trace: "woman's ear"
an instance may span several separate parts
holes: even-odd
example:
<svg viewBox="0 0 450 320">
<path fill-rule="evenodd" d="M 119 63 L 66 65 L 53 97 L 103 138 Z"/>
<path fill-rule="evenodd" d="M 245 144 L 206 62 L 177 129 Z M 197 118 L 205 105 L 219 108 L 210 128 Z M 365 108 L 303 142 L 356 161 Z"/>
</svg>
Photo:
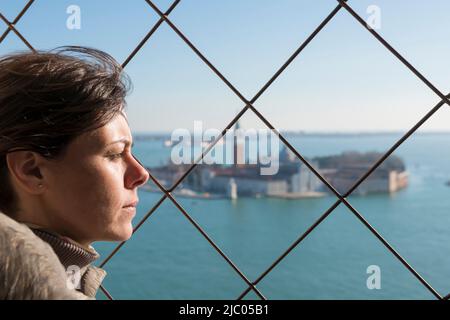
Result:
<svg viewBox="0 0 450 320">
<path fill-rule="evenodd" d="M 43 157 L 35 152 L 29 151 L 17 151 L 6 154 L 6 160 L 9 171 L 12 184 L 18 188 L 32 194 L 38 194 L 42 193 L 45 182 L 42 173 L 42 166 L 44 161 Z"/>
</svg>

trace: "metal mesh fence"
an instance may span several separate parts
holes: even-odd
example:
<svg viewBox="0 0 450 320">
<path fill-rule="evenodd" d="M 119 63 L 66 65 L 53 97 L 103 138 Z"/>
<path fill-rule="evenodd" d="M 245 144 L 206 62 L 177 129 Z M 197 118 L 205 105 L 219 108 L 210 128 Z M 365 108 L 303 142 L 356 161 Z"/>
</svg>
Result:
<svg viewBox="0 0 450 320">
<path fill-rule="evenodd" d="M 182 40 L 208 67 L 242 102 L 243 106 L 239 113 L 231 120 L 221 133 L 202 153 L 182 176 L 169 188 L 164 187 L 149 171 L 150 178 L 162 192 L 162 196 L 134 228 L 133 234 L 137 232 L 153 213 L 160 207 L 163 202 L 168 200 L 174 204 L 180 212 L 198 231 L 248 286 L 236 299 L 242 299 L 252 290 L 259 298 L 265 300 L 266 298 L 257 286 L 264 278 L 312 232 L 340 205 L 344 205 L 401 263 L 425 287 L 438 299 L 449 300 L 450 294 L 443 296 L 432 287 L 383 237 L 348 200 L 349 196 L 392 154 L 424 124 L 433 115 L 444 105 L 450 105 L 450 96 L 443 93 L 411 64 L 378 33 L 368 25 L 362 17 L 356 13 L 346 0 L 337 0 L 337 5 L 264 85 L 251 99 L 247 99 L 201 52 L 177 26 L 173 23 L 169 17 L 181 0 L 175 0 L 164 13 L 150 0 L 144 0 L 159 17 L 158 21 L 135 48 L 131 52 L 122 65 L 124 69 L 162 24 L 166 23 Z M 302 52 L 315 38 L 321 31 L 336 15 L 340 10 L 345 10 L 384 47 L 442 100 L 436 105 L 411 128 L 374 163 L 366 173 L 362 176 L 344 193 L 338 192 L 314 167 L 305 157 L 300 154 L 263 114 L 254 107 L 255 103 L 284 71 Z M 256 115 L 285 145 L 336 197 L 336 201 L 304 232 L 263 272 L 256 279 L 250 280 L 220 248 L 174 197 L 172 193 L 195 168 L 198 164 L 226 134 L 247 111 Z M 6 37 L 16 35 L 30 50 L 35 51 L 35 49 L 20 32 L 15 26 L 36 0 L 29 0 L 14 20 L 10 21 L 0 12 L 0 19 L 5 23 L 7 28 L 0 37 L 0 44 L 4 41 Z M 121 249 L 126 242 L 119 243 L 99 266 L 104 267 Z M 109 299 L 113 299 L 110 293 L 101 285 L 102 290 Z"/>
</svg>

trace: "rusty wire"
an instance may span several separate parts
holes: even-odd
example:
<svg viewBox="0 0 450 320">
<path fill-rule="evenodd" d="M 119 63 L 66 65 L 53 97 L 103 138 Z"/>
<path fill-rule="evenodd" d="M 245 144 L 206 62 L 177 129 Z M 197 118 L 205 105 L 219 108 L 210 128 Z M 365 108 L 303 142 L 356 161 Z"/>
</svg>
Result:
<svg viewBox="0 0 450 320">
<path fill-rule="evenodd" d="M 443 297 L 414 269 L 350 203 L 347 199 L 390 155 L 412 135 L 434 114 L 445 104 L 450 105 L 450 95 L 445 95 L 411 64 L 380 35 L 366 24 L 364 20 L 359 16 L 345 0 L 337 0 L 337 5 L 329 14 L 264 85 L 251 100 L 247 100 L 244 96 L 196 47 L 168 17 L 181 0 L 175 0 L 164 13 L 150 0 L 145 0 L 160 18 L 122 64 L 123 69 L 132 60 L 159 27 L 165 22 L 186 44 L 227 86 L 244 104 L 243 108 L 224 129 L 221 133 L 202 153 L 187 170 L 170 188 L 166 188 L 149 172 L 150 177 L 154 184 L 162 191 L 163 195 L 144 217 L 140 220 L 133 230 L 133 235 L 159 207 L 168 198 L 189 221 L 247 284 L 248 288 L 239 295 L 238 299 L 242 299 L 252 290 L 262 299 L 266 299 L 256 286 L 268 274 L 342 203 L 347 207 L 350 211 L 428 290 L 438 299 L 450 300 L 450 294 Z M 340 194 L 287 140 L 253 105 L 260 97 L 282 73 L 299 55 L 303 50 L 334 17 L 343 8 L 358 22 L 366 29 L 389 51 L 404 65 L 436 94 L 442 100 L 426 114 L 405 134 L 362 176 L 344 194 Z M 198 164 L 225 135 L 244 114 L 249 110 L 255 114 L 295 155 L 302 163 L 306 165 L 321 182 L 337 197 L 337 201 L 329 208 L 295 241 L 254 281 L 250 281 L 214 242 L 211 238 L 180 204 L 172 194 L 179 185 L 195 168 Z M 25 44 L 30 50 L 35 51 L 33 47 L 18 30 L 15 26 L 31 6 L 35 0 L 30 0 L 12 22 L 8 21 L 0 11 L 0 18 L 7 25 L 7 29 L 0 38 L 0 44 L 12 30 Z M 127 241 L 122 241 L 107 257 L 99 266 L 104 267 L 118 252 Z M 101 285 L 102 290 L 108 299 L 113 300 L 112 295 Z"/>
</svg>

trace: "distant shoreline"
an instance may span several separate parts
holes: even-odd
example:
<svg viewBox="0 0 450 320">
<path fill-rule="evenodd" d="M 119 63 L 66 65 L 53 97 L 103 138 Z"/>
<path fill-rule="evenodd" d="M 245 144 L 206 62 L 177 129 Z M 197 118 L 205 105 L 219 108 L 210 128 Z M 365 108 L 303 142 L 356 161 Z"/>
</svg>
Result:
<svg viewBox="0 0 450 320">
<path fill-rule="evenodd" d="M 381 136 L 402 135 L 406 134 L 407 130 L 403 131 L 388 131 L 372 132 L 368 131 L 362 132 L 308 132 L 286 131 L 281 131 L 282 136 L 315 137 L 356 137 Z M 167 139 L 171 137 L 171 132 L 133 132 L 133 134 L 137 139 L 144 138 L 142 139 L 148 138 Z M 450 131 L 418 131 L 413 135 L 450 135 Z"/>
</svg>

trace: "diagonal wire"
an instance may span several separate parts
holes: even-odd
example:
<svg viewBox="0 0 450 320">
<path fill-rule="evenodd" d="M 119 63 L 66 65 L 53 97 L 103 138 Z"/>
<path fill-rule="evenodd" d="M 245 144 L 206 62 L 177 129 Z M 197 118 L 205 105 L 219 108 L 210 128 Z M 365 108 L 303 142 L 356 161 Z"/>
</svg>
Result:
<svg viewBox="0 0 450 320">
<path fill-rule="evenodd" d="M 164 201 L 164 200 L 168 197 L 164 194 L 152 208 L 141 220 L 133 229 L 133 234 L 135 234 L 144 223 L 155 211 Z M 111 259 L 123 246 L 127 241 L 122 241 L 99 265 L 100 268 L 103 268 Z M 157 180 L 150 175 L 152 179 Z"/>
<path fill-rule="evenodd" d="M 36 52 L 36 51 L 32 46 L 22 35 L 15 27 L 14 25 L 10 23 L 2 13 L 0 13 L 0 19 L 2 20 L 8 25 L 9 29 L 13 31 L 25 44 L 31 51 Z"/>
<path fill-rule="evenodd" d="M 142 48 L 148 40 L 154 33 L 159 28 L 163 21 L 164 20 L 160 18 L 158 22 L 153 26 L 147 34 L 135 48 L 127 58 L 122 64 L 122 68 L 125 68 L 128 64 L 134 57 Z M 133 235 L 155 211 L 163 202 L 167 197 L 165 193 L 160 199 L 140 221 L 133 229 Z M 102 262 L 99 266 L 101 268 L 122 248 L 127 241 L 121 241 L 113 250 Z M 175 0 L 165 13 L 168 16 L 178 4 L 181 0 Z M 108 299 L 113 300 L 112 296 L 102 284 L 100 287 L 105 294 Z M 154 181 L 157 180 L 153 176 L 149 170 L 147 170 L 150 178 Z M 139 160 L 135 159 L 139 162 Z"/>
<path fill-rule="evenodd" d="M 223 253 L 212 241 L 202 229 L 195 222 L 171 195 L 155 180 L 154 180 L 170 198 L 175 204 L 206 238 L 215 249 L 221 254 L 248 284 L 252 285 L 239 270 Z M 179 34 L 202 59 L 206 63 L 212 68 L 215 72 L 238 96 L 242 100 L 247 103 L 247 101 L 239 91 L 235 88 L 232 85 L 189 41 L 179 30 L 175 28 L 172 23 L 172 28 Z M 180 1 L 175 2 L 164 16 L 163 15 L 156 6 L 154 6 L 151 2 L 146 0 L 161 16 L 160 20 L 152 29 L 138 46 L 127 59 L 124 64 L 124 67 L 140 49 L 148 39 L 165 19 L 167 22 L 167 15 Z M 286 62 L 282 69 L 286 68 L 295 57 L 312 39 L 315 35 L 309 37 L 303 46 L 295 53 L 293 57 Z M 255 100 L 278 76 L 283 71 L 281 70 L 269 81 L 269 85 L 265 86 L 254 99 Z M 117 252 L 124 243 L 124 241 L 102 264 L 102 266 Z M 14 31 L 27 43 L 25 39 L 9 24 L 10 28 Z M 253 288 L 258 295 L 262 298 L 265 299 L 256 288 Z M 214 146 L 210 145 L 208 149 L 202 155 L 200 159 Z M 102 289 L 108 297 L 112 297 L 102 286 Z M 248 107 L 245 107 L 241 113 L 246 111 Z M 142 224 L 143 222 L 137 226 L 136 231 Z M 325 182 L 328 186 L 332 188 L 326 181 Z M 328 22 L 324 21 L 323 26 Z M 237 115 L 236 122 L 239 117 L 239 115 Z M 312 168 L 308 163 L 307 165 L 312 169 Z M 218 137 L 217 141 L 222 137 Z M 152 175 L 149 176 L 154 179 Z M 153 208 L 156 209 L 158 205 Z M 10 22 L 6 21 L 4 22 L 8 23 Z M 158 202 L 162 204 L 162 201 Z M 152 210 L 151 214 L 155 210 Z M 335 193 L 338 193 L 334 190 Z"/>
<path fill-rule="evenodd" d="M 315 171 L 299 153 L 292 149 L 292 148 L 284 137 L 277 132 L 276 132 L 280 138 L 294 153 L 311 170 L 321 181 L 325 183 L 330 190 L 339 198 L 339 202 L 343 202 L 358 219 L 366 225 L 369 229 L 404 265 L 409 270 L 437 297 L 441 298 L 439 294 L 403 259 L 387 241 L 383 239 L 381 235 L 373 228 L 370 225 L 350 203 L 336 192 L 333 187 L 329 185 L 322 176 Z M 381 37 L 371 29 L 366 26 L 363 20 L 359 17 L 356 18 L 370 31 L 398 58 L 429 87 L 437 94 L 441 97 L 443 101 L 449 104 L 448 98 L 444 95 L 415 68 Z M 166 20 L 168 23 L 174 30 L 200 57 L 204 61 L 209 65 L 209 63 L 180 31 L 167 19 Z M 273 130 L 275 130 L 249 102 L 249 107 Z M 373 170 L 369 170 L 358 182 L 358 185 L 366 179 Z M 346 5 L 345 0 L 338 0 L 339 4 L 346 7 L 347 10 L 351 9 Z M 346 196 L 356 189 L 357 185 L 354 185 L 346 194 Z M 374 169 L 380 165 L 385 159 L 385 158 L 377 162 L 377 164 L 371 169 Z M 161 15 L 161 12 L 153 5 L 148 1 L 157 12 Z M 430 117 L 439 107 L 429 113 Z M 180 179 L 180 180 L 184 180 L 184 176 Z M 216 68 L 209 66 L 214 70 Z M 234 87 L 230 87 L 233 91 Z M 427 119 L 423 119 L 422 123 Z M 400 145 L 404 140 L 399 143 Z M 422 124 L 418 124 L 419 127 Z"/>
<path fill-rule="evenodd" d="M 307 38 L 299 47 L 288 59 L 277 71 L 270 79 L 257 93 L 250 101 L 253 105 L 259 98 L 269 87 L 281 74 L 294 60 L 306 47 L 317 35 L 334 17 L 341 9 L 342 7 L 339 3 L 330 13 L 319 25 Z M 343 1 L 349 1 L 345 0 Z"/>
<path fill-rule="evenodd" d="M 122 63 L 122 68 L 125 68 L 126 66 L 134 57 L 141 49 L 148 40 L 160 26 L 164 21 L 165 20 L 161 17 L 158 21 L 141 41 L 138 45 L 127 58 L 123 64 Z M 178 5 L 181 0 L 175 0 L 172 4 L 164 14 L 166 16 L 170 15 L 170 14 L 173 10 Z"/>
<path fill-rule="evenodd" d="M 135 48 L 123 63 L 121 68 L 125 68 L 128 64 L 142 48 L 148 40 L 160 26 L 164 19 L 160 19 L 151 29 Z M 142 225 L 153 213 L 162 203 L 167 197 L 165 194 L 160 199 L 152 208 L 134 228 L 133 231 L 133 235 Z M 127 241 L 122 241 L 108 256 L 107 258 L 103 260 L 99 267 L 103 267 L 118 251 Z M 175 0 L 169 8 L 164 14 L 169 15 L 178 4 L 181 0 Z M 156 182 L 156 179 L 148 169 L 147 171 L 151 179 Z M 166 191 L 162 187 L 161 191 Z M 139 163 L 139 160 L 135 158 Z"/>
<path fill-rule="evenodd" d="M 262 94 L 279 76 L 288 66 L 313 39 L 337 13 L 342 6 L 338 5 L 322 22 L 279 69 L 274 75 L 262 88 L 251 101 L 255 102 Z M 189 169 L 169 190 L 161 189 L 165 194 L 142 220 L 134 230 L 135 233 L 137 230 L 160 205 L 167 197 L 167 191 L 172 192 L 185 178 L 195 167 L 199 161 L 203 158 L 237 121 L 246 111 L 250 105 L 247 104 L 241 111 L 228 125 L 216 139 L 208 147 Z M 171 27 L 176 29 L 176 31 L 182 38 L 207 65 L 236 93 L 243 101 L 247 103 L 245 98 L 231 84 L 195 47 L 172 23 Z M 126 242 L 121 242 L 102 263 L 100 267 L 104 266 L 120 249 Z M 149 1 L 146 0 L 160 15 L 167 23 L 168 19 L 167 16 L 162 15 L 161 11 Z M 338 195 L 331 185 L 325 181 L 325 182 Z M 150 176 L 155 182 L 156 180 L 150 175 Z M 319 178 L 323 179 L 324 178 L 319 175 Z M 309 165 L 310 168 L 314 169 Z"/>
<path fill-rule="evenodd" d="M 434 92 L 448 105 L 450 106 L 450 100 L 435 86 L 410 63 L 395 49 L 380 35 L 372 28 L 370 28 L 364 20 L 343 0 L 335 0 L 338 2 L 367 30 L 385 47 L 395 56 L 411 71 L 421 80 Z"/>
<path fill-rule="evenodd" d="M 170 20 L 167 16 L 160 11 L 150 0 L 145 0 L 165 21 L 199 57 L 202 61 L 208 65 L 213 71 L 246 105 L 240 114 L 244 113 L 248 107 L 254 108 L 252 105 L 260 96 L 276 79 L 309 43 L 340 9 L 342 5 L 338 5 L 324 20 L 319 26 L 296 51 L 287 61 L 255 96 L 250 103 L 223 75 L 192 43 Z M 199 159 L 200 161 L 209 151 L 222 137 L 226 129 L 231 129 L 230 125 L 237 121 L 238 116 L 227 127 L 217 139 L 212 143 L 209 146 L 202 154 Z M 195 167 L 198 161 L 195 161 L 193 166 L 167 191 L 172 192 L 177 186 Z M 341 196 L 338 193 L 328 182 L 324 181 L 337 196 Z M 321 180 L 325 180 L 322 176 Z M 313 171 L 314 169 L 309 165 Z"/>
<path fill-rule="evenodd" d="M 101 284 L 100 287 L 101 290 L 109 300 L 114 300 L 114 299 L 111 294 L 107 291 L 105 287 Z"/>
<path fill-rule="evenodd" d="M 442 100 L 435 106 L 421 119 L 402 137 L 361 177 L 353 185 L 344 195 L 345 198 L 349 196 L 360 184 L 366 180 L 368 176 L 374 172 L 382 163 L 412 135 L 432 116 L 446 103 Z M 308 229 L 271 265 L 253 282 L 256 285 L 269 273 L 301 242 L 341 203 L 341 200 L 337 200 L 312 226 Z M 417 279 L 425 286 L 439 299 L 442 298 L 409 264 L 383 239 L 382 241 L 385 247 L 387 243 L 388 248 Z M 238 298 L 238 300 L 242 299 L 250 291 L 247 288 Z M 361 220 L 362 216 L 358 214 L 355 215 L 367 226 L 369 224 L 363 219 Z M 370 225 L 369 229 L 373 232 L 377 232 Z M 450 298 L 450 294 L 447 297 L 448 300 Z M 376 234 L 377 238 L 380 236 Z"/>
<path fill-rule="evenodd" d="M 289 64 L 311 40 L 314 36 L 307 39 L 304 44 L 285 64 L 263 88 L 257 94 L 250 103 L 240 93 L 190 42 L 167 18 L 168 13 L 178 4 L 179 0 L 174 3 L 164 16 L 155 5 L 150 1 L 146 0 L 161 17 L 157 24 L 149 33 L 146 37 L 125 61 L 124 66 L 129 62 L 158 27 L 165 20 L 175 31 L 202 59 L 229 87 L 246 105 L 240 114 L 242 114 L 249 108 L 275 132 L 277 133 L 280 138 L 293 152 L 293 148 L 283 136 L 277 131 L 270 124 L 252 105 L 259 97 L 282 72 Z M 310 168 L 322 182 L 324 182 L 339 199 L 337 203 L 343 202 L 360 220 L 367 227 L 376 235 L 378 239 L 405 264 L 409 266 L 395 251 L 361 215 L 357 210 L 353 208 L 349 202 L 345 199 L 358 185 L 354 185 L 343 197 L 317 172 L 312 167 L 299 153 L 295 151 L 296 156 Z M 438 95 L 443 99 L 442 104 L 445 103 L 449 104 L 450 101 L 406 60 L 381 37 L 371 29 L 366 26 L 364 22 L 345 2 L 347 0 L 337 0 L 340 4 L 338 10 L 343 6 L 377 38 L 384 45 L 395 55 L 429 87 Z M 0 13 L 0 17 L 9 27 L 6 34 L 11 30 L 33 51 L 36 51 L 28 42 L 17 30 L 14 25 L 21 17 L 33 2 L 33 0 L 31 0 L 14 21 L 12 24 Z M 163 199 L 168 195 L 174 204 L 189 218 L 189 216 L 173 197 L 167 192 Z M 358 184 L 363 181 L 371 174 L 369 173 L 359 179 Z M 214 142 L 201 157 L 202 158 L 215 144 Z M 332 209 L 324 214 L 324 219 L 334 209 Z M 112 297 L 102 287 L 106 295 L 112 299 Z M 134 229 L 136 230 L 142 225 L 143 221 Z M 240 115 L 231 122 L 236 122 Z M 377 166 L 386 159 L 380 160 Z M 186 175 L 178 181 L 180 182 L 184 179 Z M 7 36 L 4 33 L 2 40 Z M 163 203 L 161 199 L 158 203 Z M 327 24 L 324 20 L 323 25 Z M 220 137 L 215 140 L 219 141 Z M 152 214 L 153 210 L 148 214 Z M 153 208 L 156 209 L 158 205 Z M 204 235 L 207 237 L 206 232 Z"/>
<path fill-rule="evenodd" d="M 145 0 L 169 25 L 196 54 L 206 64 L 246 105 L 243 110 L 245 113 L 245 109 L 249 107 L 254 111 L 256 110 L 252 105 L 261 95 L 276 79 L 309 43 L 318 33 L 335 15 L 340 9 L 342 5 L 338 5 L 324 20 L 319 26 L 296 51 L 280 69 L 276 73 L 257 94 L 250 103 L 231 83 L 193 44 L 170 20 L 167 16 L 166 16 L 155 6 L 151 0 Z M 331 185 L 326 179 L 319 175 L 309 163 L 299 155 L 303 160 L 304 162 L 318 177 L 337 197 L 342 197 Z M 194 163 L 169 190 L 170 192 L 174 190 L 196 166 L 197 162 Z M 221 139 L 222 135 L 220 135 L 209 147 L 200 157 L 200 159 Z"/>
<path fill-rule="evenodd" d="M 419 274 L 388 242 L 381 235 L 374 227 L 372 227 L 368 221 L 345 199 L 344 203 L 357 218 L 369 229 L 398 260 L 426 287 L 437 299 L 442 300 L 442 296 L 422 277 Z"/>
<path fill-rule="evenodd" d="M 201 53 L 183 33 L 175 26 L 165 14 L 161 12 L 157 6 L 150 0 L 145 0 L 153 9 L 178 35 L 197 55 L 205 64 L 207 64 L 209 68 L 213 70 L 213 71 L 246 105 L 248 102 L 246 99 L 231 83 L 205 56 Z"/>
<path fill-rule="evenodd" d="M 172 195 L 168 193 L 170 199 L 175 205 L 184 215 L 195 227 L 207 240 L 210 244 L 228 263 L 239 275 L 248 285 L 250 285 L 252 290 L 263 300 L 267 300 L 251 281 L 243 274 L 240 270 L 225 254 L 213 241 L 207 234 L 200 226 L 186 211 Z"/>
<path fill-rule="evenodd" d="M 161 25 L 164 20 L 160 19 L 150 30 L 147 34 L 135 48 L 123 63 L 121 68 L 125 68 L 128 64 L 136 55 L 142 48 L 145 44 Z M 168 197 L 164 194 L 158 201 L 133 229 L 133 234 L 138 230 L 164 201 Z M 127 241 L 122 241 L 102 262 L 99 266 L 101 268 L 105 266 L 109 261 L 123 246 Z M 173 10 L 179 4 L 180 0 L 175 0 L 165 13 L 165 15 L 169 15 Z M 149 170 L 147 170 L 151 179 L 152 178 L 155 182 L 156 178 L 154 178 Z M 164 187 L 161 191 L 165 192 Z"/>
<path fill-rule="evenodd" d="M 246 106 L 252 108 L 252 111 L 257 112 L 251 104 L 250 105 L 243 96 L 200 52 L 184 35 L 176 26 L 172 24 L 168 18 L 150 1 L 146 0 L 159 15 L 166 20 L 166 21 L 172 28 L 191 48 L 228 86 L 235 93 L 247 104 L 244 108 L 242 112 L 246 112 Z M 270 80 L 267 86 L 264 86 L 253 100 L 256 100 L 268 87 L 294 59 L 306 46 L 311 41 L 321 28 L 325 26 L 337 12 L 341 8 L 338 6 L 317 29 L 294 54 Z M 343 201 L 345 201 L 339 193 L 321 175 L 288 143 L 286 139 L 277 132 L 278 135 L 281 139 L 302 161 L 333 193 Z M 192 167 L 180 178 L 170 190 L 170 191 L 174 190 L 179 183 L 190 173 L 198 162 L 197 160 Z M 221 139 L 223 132 L 209 147 L 200 157 L 201 160 L 208 151 L 214 146 L 217 141 Z M 176 206 L 180 208 L 178 203 L 169 195 L 176 205 Z M 264 122 L 268 124 L 267 120 L 261 117 Z M 188 216 L 186 212 L 182 211 L 187 216 Z M 271 130 L 274 130 L 273 126 Z"/>
<path fill-rule="evenodd" d="M 338 207 L 341 202 L 338 200 L 321 216 L 295 241 L 290 245 L 288 249 L 275 260 L 253 283 L 256 285 L 274 269 L 292 250 L 296 248 L 298 244 L 299 244 L 318 226 L 334 211 L 334 209 Z M 237 300 L 241 300 L 247 295 L 251 288 L 247 288 L 247 289 L 243 291 L 237 299 Z"/>
<path fill-rule="evenodd" d="M 184 209 L 173 197 L 170 192 L 165 189 L 158 180 L 149 173 L 149 176 L 158 187 L 165 194 L 156 205 L 152 208 L 151 212 L 145 216 L 134 230 L 133 234 L 145 221 L 161 204 L 164 200 L 168 197 L 183 214 L 194 226 L 211 245 L 226 261 L 238 274 L 255 292 L 261 299 L 266 300 L 266 299 L 262 294 L 250 281 L 225 254 L 214 242 L 208 235 L 200 226 Z M 123 241 L 120 245 L 116 247 L 112 253 L 101 263 L 100 267 L 103 267 L 118 251 L 125 243 L 127 241 Z M 234 122 L 237 121 L 239 115 L 236 117 Z M 246 109 L 244 107 L 243 111 L 244 113 Z M 107 291 L 103 287 L 102 290 Z M 139 160 L 135 159 L 139 162 L 140 164 Z"/>
<path fill-rule="evenodd" d="M 249 106 L 266 124 L 270 123 L 250 104 L 247 101 L 242 95 L 190 42 L 167 18 L 151 1 L 146 0 L 152 7 L 161 16 L 160 20 L 164 19 L 172 28 L 200 57 L 229 87 L 242 101 L 246 103 L 244 110 Z M 389 244 L 362 216 L 351 204 L 330 186 L 333 192 L 339 197 L 338 203 L 343 202 L 351 211 L 394 255 L 429 289 L 431 290 L 433 294 L 439 298 L 441 298 L 439 294 L 432 289 L 417 273 Z M 375 32 L 368 28 L 378 39 L 429 87 L 446 103 L 449 103 L 450 101 L 406 60 Z M 348 6 L 347 6 L 343 0 L 336 0 L 361 22 L 365 25 L 363 20 Z M 169 192 L 167 194 L 177 207 L 189 218 L 187 213 L 172 196 Z M 323 180 L 305 160 L 298 152 L 294 152 L 298 158 L 299 158 L 317 175 L 319 179 Z M 316 226 L 332 212 L 337 205 L 327 213 L 325 213 L 322 220 L 320 220 Z M 283 142 L 289 146 L 288 142 L 278 132 L 278 136 L 283 140 Z M 370 173 L 369 173 L 357 182 L 360 183 L 365 180 Z M 348 195 L 358 186 L 354 186 L 345 194 Z M 377 166 L 381 164 L 385 159 L 377 162 Z M 261 91 L 265 91 L 264 87 Z M 179 181 L 183 181 L 182 177 Z M 275 131 L 273 127 L 270 128 Z M 197 228 L 201 231 L 200 227 Z M 207 237 L 206 232 L 204 235 Z"/>
<path fill-rule="evenodd" d="M 12 25 L 16 25 L 22 17 L 30 7 L 33 3 L 36 0 L 29 0 L 27 4 L 25 6 L 21 11 L 11 23 Z M 4 40 L 11 30 L 11 29 L 8 25 L 8 27 L 5 31 L 0 38 L 0 43 Z"/>
</svg>

